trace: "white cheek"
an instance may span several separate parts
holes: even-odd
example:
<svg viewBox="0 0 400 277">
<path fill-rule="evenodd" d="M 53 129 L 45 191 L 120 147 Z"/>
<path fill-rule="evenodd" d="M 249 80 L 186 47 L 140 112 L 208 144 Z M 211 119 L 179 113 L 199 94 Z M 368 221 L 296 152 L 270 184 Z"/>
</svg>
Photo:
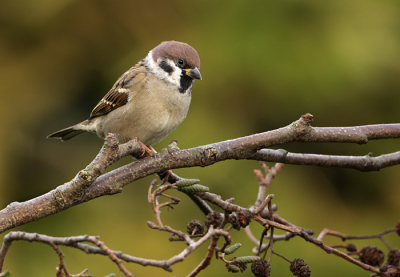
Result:
<svg viewBox="0 0 400 277">
<path fill-rule="evenodd" d="M 150 71 L 159 78 L 168 82 L 178 87 L 180 87 L 180 79 L 182 72 L 182 70 L 176 66 L 172 60 L 165 60 L 166 63 L 174 69 L 174 71 L 170 74 L 162 69 L 151 57 L 151 51 L 147 57 L 146 56 L 145 62 Z"/>
<path fill-rule="evenodd" d="M 174 67 L 174 71 L 173 72 L 169 77 L 170 77 L 172 82 L 178 86 L 180 86 L 180 79 L 182 74 L 182 70 L 180 68 Z"/>
<path fill-rule="evenodd" d="M 168 59 L 163 61 L 167 62 L 166 63 L 174 69 L 172 73 L 169 73 L 165 71 L 157 64 L 156 65 L 156 69 L 159 74 L 160 78 L 178 87 L 180 87 L 180 79 L 182 72 L 182 70 L 176 66 L 174 62 L 172 60 Z M 162 61 L 160 60 L 157 62 L 159 63 Z"/>
</svg>

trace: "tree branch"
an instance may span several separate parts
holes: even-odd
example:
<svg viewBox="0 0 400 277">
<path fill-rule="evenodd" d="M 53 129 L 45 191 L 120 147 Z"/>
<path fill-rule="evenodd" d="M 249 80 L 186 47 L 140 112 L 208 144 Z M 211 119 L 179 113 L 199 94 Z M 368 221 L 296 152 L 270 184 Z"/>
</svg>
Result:
<svg viewBox="0 0 400 277">
<path fill-rule="evenodd" d="M 140 156 L 143 150 L 142 145 L 136 139 L 122 145 L 118 145 L 118 140 L 116 135 L 109 134 L 102 149 L 96 158 L 72 180 L 43 195 L 22 203 L 13 202 L 0 212 L 0 233 L 10 229 L 39 219 L 101 196 L 120 193 L 124 186 L 149 175 L 171 169 L 199 166 L 204 167 L 222 161 L 230 159 L 250 159 L 270 161 L 262 149 L 268 147 L 291 142 L 340 142 L 364 144 L 370 140 L 396 138 L 400 138 L 400 124 L 389 124 L 348 127 L 331 127 L 325 128 L 311 127 L 312 115 L 306 113 L 300 119 L 285 127 L 258 134 L 184 150 L 180 150 L 174 145 L 151 156 L 126 165 L 105 174 L 101 175 L 108 166 L 123 157 L 129 155 Z M 368 166 L 357 166 L 362 170 L 377 170 L 383 167 L 398 164 L 400 160 L 398 152 L 375 158 L 376 162 L 368 162 L 370 158 L 363 157 L 356 159 L 347 157 L 346 165 L 351 168 L 358 168 L 355 164 L 367 161 Z M 320 156 L 317 160 L 314 156 L 314 164 L 322 166 L 339 166 L 341 157 L 335 156 Z M 286 155 L 281 155 L 289 163 L 296 158 Z"/>
<path fill-rule="evenodd" d="M 224 210 L 224 217 L 220 216 L 220 212 L 214 211 L 211 217 L 207 216 L 208 220 L 205 225 L 209 227 L 207 232 L 198 236 L 191 236 L 192 232 L 188 229 L 189 235 L 183 232 L 162 224 L 159 214 L 159 208 L 177 204 L 181 201 L 176 197 L 172 197 L 166 194 L 166 190 L 173 189 L 181 190 L 193 186 L 198 186 L 198 179 L 183 179 L 169 171 L 160 186 L 155 187 L 157 180 L 152 181 L 148 194 L 148 199 L 158 221 L 158 225 L 148 221 L 148 227 L 171 234 L 170 241 L 180 240 L 186 242 L 187 246 L 178 254 L 173 256 L 167 260 L 152 260 L 133 257 L 118 251 L 111 250 L 97 237 L 87 235 L 61 238 L 33 233 L 17 232 L 11 232 L 4 237 L 3 244 L 0 250 L 0 272 L 2 271 L 3 263 L 11 244 L 15 240 L 36 241 L 48 244 L 55 250 L 59 257 L 59 266 L 57 270 L 57 276 L 82 276 L 86 271 L 76 275 L 69 275 L 59 244 L 76 248 L 88 253 L 107 255 L 119 268 L 126 276 L 135 276 L 126 269 L 122 261 L 133 262 L 144 266 L 149 265 L 162 268 L 168 271 L 172 271 L 171 265 L 181 262 L 208 240 L 212 239 L 207 254 L 203 261 L 188 276 L 195 276 L 209 265 L 215 251 L 217 259 L 221 259 L 226 265 L 229 271 L 242 271 L 246 269 L 245 263 L 252 263 L 252 271 L 255 264 L 255 272 L 259 272 L 261 264 L 266 263 L 267 270 L 270 264 L 273 253 L 292 263 L 291 270 L 295 276 L 301 270 L 310 272 L 306 263 L 302 262 L 300 267 L 292 265 L 296 259 L 292 262 L 278 253 L 273 248 L 274 242 L 281 240 L 288 240 L 295 236 L 299 236 L 324 250 L 327 254 L 334 254 L 362 268 L 380 276 L 388 276 L 395 273 L 400 273 L 398 265 L 398 249 L 394 249 L 383 239 L 383 235 L 393 232 L 400 234 L 400 222 L 396 222 L 396 227 L 374 235 L 350 236 L 334 231 L 324 229 L 317 238 L 313 237 L 313 231 L 296 226 L 275 214 L 275 209 L 271 202 L 274 196 L 273 194 L 267 194 L 267 188 L 271 181 L 282 168 L 283 164 L 277 164 L 270 169 L 263 161 L 261 164 L 265 170 L 265 176 L 258 170 L 254 171 L 258 180 L 260 189 L 254 206 L 247 209 L 233 203 L 234 197 L 223 201 L 221 196 L 208 192 L 199 192 L 195 190 L 186 190 L 197 197 L 200 201 L 211 203 Z M 337 236 L 343 240 L 350 239 L 363 239 L 380 238 L 391 251 L 392 258 L 388 257 L 387 263 L 379 268 L 375 266 L 383 264 L 383 252 L 375 247 L 372 248 L 381 253 L 376 261 L 369 247 L 364 247 L 360 252 L 354 252 L 345 253 L 335 249 L 342 247 L 350 250 L 349 246 L 330 246 L 323 243 L 322 238 L 326 235 Z M 257 246 L 256 252 L 258 257 L 250 256 L 236 257 L 229 260 L 225 259 L 225 255 L 231 254 L 241 246 L 237 243 L 229 248 L 225 248 L 232 243 L 232 238 L 229 232 L 232 228 L 239 229 L 246 228 L 248 236 Z M 95 160 L 101 165 L 88 165 L 86 176 L 100 175 L 107 165 L 113 159 L 104 158 L 102 153 L 110 153 L 115 157 L 122 156 L 118 146 L 109 152 L 109 147 L 105 146 Z M 250 219 L 254 219 L 265 228 L 259 242 L 249 230 Z M 91 178 L 80 179 L 79 174 L 73 181 L 83 183 L 78 189 L 90 182 Z M 286 231 L 285 235 L 274 235 L 274 227 Z M 225 242 L 221 249 L 217 245 L 218 241 L 221 236 L 225 238 Z M 159 195 L 172 201 L 164 203 L 159 203 Z M 265 256 L 270 247 L 270 260 L 265 261 Z M 112 135 L 106 142 L 112 145 L 119 145 L 113 143 Z M 265 237 L 270 241 L 266 244 L 261 243 Z M 360 260 L 349 256 L 358 254 Z M 226 223 L 232 224 L 224 230 Z M 96 246 L 89 245 L 85 242 L 90 242 Z M 262 259 L 259 255 L 265 251 Z M 138 143 L 138 151 L 142 145 Z M 264 261 L 260 264 L 254 263 L 259 261 Z M 174 183 L 166 184 L 167 180 Z M 195 242 L 194 237 L 200 238 Z M 179 239 L 172 239 L 175 235 Z M 368 253 L 362 250 L 367 249 Z"/>
<path fill-rule="evenodd" d="M 349 168 L 365 172 L 366 171 L 379 171 L 380 169 L 400 164 L 400 151 L 375 157 L 373 157 L 369 154 L 362 156 L 348 156 L 328 155 L 293 153 L 288 152 L 282 149 L 277 150 L 267 149 L 261 149 L 253 157 L 254 160 L 285 163 L 285 164 L 306 165 L 312 165 L 326 167 Z"/>
</svg>

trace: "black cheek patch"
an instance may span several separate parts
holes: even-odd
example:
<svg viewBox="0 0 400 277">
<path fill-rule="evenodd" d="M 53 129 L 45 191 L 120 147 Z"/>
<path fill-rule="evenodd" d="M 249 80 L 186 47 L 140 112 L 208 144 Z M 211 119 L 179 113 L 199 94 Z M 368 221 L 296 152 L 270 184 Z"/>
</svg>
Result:
<svg viewBox="0 0 400 277">
<path fill-rule="evenodd" d="M 166 61 L 161 61 L 159 64 L 160 67 L 166 72 L 170 75 L 174 72 L 173 66 L 172 68 Z"/>
</svg>

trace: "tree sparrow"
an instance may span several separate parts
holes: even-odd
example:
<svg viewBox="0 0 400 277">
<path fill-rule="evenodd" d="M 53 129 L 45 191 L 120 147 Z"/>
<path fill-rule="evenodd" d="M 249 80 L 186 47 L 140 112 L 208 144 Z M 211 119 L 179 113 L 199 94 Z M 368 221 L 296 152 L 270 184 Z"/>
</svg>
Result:
<svg viewBox="0 0 400 277">
<path fill-rule="evenodd" d="M 149 52 L 145 59 L 140 61 L 121 76 L 110 90 L 100 101 L 91 112 L 89 119 L 82 122 L 49 135 L 47 138 L 56 138 L 66 141 L 84 132 L 93 132 L 103 139 L 110 133 L 117 133 L 121 144 L 138 137 L 141 142 L 149 146 L 158 143 L 171 133 L 186 118 L 189 108 L 191 99 L 192 85 L 195 79 L 201 79 L 200 69 L 200 58 L 195 49 L 185 43 L 173 41 L 167 41 L 162 43 Z"/>
</svg>

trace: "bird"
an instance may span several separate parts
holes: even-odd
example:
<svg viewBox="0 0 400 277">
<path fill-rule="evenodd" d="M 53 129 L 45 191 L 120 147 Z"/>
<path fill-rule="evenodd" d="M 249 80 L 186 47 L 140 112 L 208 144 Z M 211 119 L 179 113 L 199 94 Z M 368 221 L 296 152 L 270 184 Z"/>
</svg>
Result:
<svg viewBox="0 0 400 277">
<path fill-rule="evenodd" d="M 105 139 L 108 133 L 118 134 L 119 142 L 124 143 L 136 138 L 149 147 L 161 141 L 165 138 L 183 122 L 187 115 L 190 106 L 193 81 L 202 79 L 200 71 L 200 59 L 196 50 L 186 43 L 175 41 L 164 41 L 149 52 L 147 56 L 133 66 L 120 77 L 108 92 L 93 109 L 88 119 L 69 127 L 50 134 L 46 138 L 55 138 L 66 141 L 84 132 L 96 133 L 98 137 Z"/>
</svg>

